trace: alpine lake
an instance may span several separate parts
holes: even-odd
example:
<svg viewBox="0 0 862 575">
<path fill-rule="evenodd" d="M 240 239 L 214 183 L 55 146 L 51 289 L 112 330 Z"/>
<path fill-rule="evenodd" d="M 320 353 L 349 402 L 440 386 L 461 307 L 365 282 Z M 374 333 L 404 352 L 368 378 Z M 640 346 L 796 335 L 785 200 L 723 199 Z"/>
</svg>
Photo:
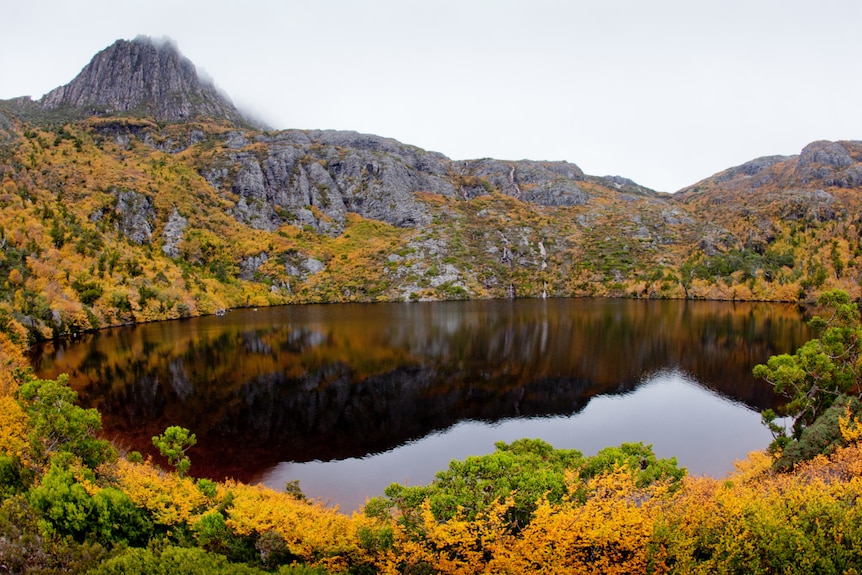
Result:
<svg viewBox="0 0 862 575">
<path fill-rule="evenodd" d="M 752 368 L 777 353 L 791 353 L 813 336 L 798 306 L 766 303 L 606 299 L 513 300 L 311 305 L 232 310 L 222 315 L 107 329 L 41 345 L 33 349 L 33 364 L 38 377 L 53 378 L 66 372 L 82 406 L 97 408 L 102 414 L 104 434 L 122 450 L 142 452 L 164 466 L 150 439 L 174 424 L 194 431 L 199 443 L 189 451 L 192 476 L 260 482 L 277 489 L 296 479 L 305 494 L 352 512 L 392 483 L 428 484 L 452 460 L 493 452 L 495 442 L 538 437 L 558 448 L 575 448 L 590 456 L 603 447 L 629 442 L 651 443 L 658 457 L 673 457 L 692 474 L 722 477 L 751 451 L 766 448 L 772 437 L 760 420 L 760 410 L 782 403 L 766 382 L 752 378 Z"/>
</svg>

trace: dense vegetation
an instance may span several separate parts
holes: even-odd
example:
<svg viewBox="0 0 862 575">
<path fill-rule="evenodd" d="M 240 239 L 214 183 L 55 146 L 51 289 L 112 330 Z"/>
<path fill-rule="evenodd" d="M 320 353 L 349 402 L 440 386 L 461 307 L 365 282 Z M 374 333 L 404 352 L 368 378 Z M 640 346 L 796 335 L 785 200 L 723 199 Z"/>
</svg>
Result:
<svg viewBox="0 0 862 575">
<path fill-rule="evenodd" d="M 862 421 L 839 392 L 859 394 L 858 379 L 844 379 L 845 363 L 830 372 L 831 382 L 809 379 L 806 397 L 820 409 L 818 417 L 805 416 L 812 405 L 789 402 L 788 414 L 799 414 L 793 433 L 770 452 L 752 453 L 728 478 L 689 477 L 671 460 L 657 460 L 649 446 L 634 443 L 608 448 L 589 458 L 574 450 L 558 450 L 537 439 L 498 444 L 495 453 L 453 462 L 428 486 L 393 485 L 352 517 L 305 498 L 294 484 L 281 493 L 259 486 L 192 478 L 185 449 L 196 441 L 189 431 L 175 426 L 152 439 L 175 469 L 162 470 L 136 453 L 122 454 L 99 437 L 100 414 L 78 407 L 65 379 L 38 380 L 28 373 L 22 353 L 26 332 L 9 314 L 8 308 L 0 308 L 0 353 L 5 367 L 0 373 L 0 563 L 6 572 L 174 573 L 520 573 L 548 568 L 560 572 L 647 573 L 851 573 L 862 568 Z M 827 328 L 814 344 L 826 355 L 854 351 L 860 327 L 858 311 L 842 292 L 823 296 Z M 830 444 L 796 459 L 791 467 L 782 463 L 782 452 L 819 425 L 829 429 Z M 805 347 L 791 357 L 800 362 L 812 356 Z M 816 394 L 821 391 L 836 399 L 826 406 Z M 772 359 L 772 370 L 792 360 Z"/>
</svg>

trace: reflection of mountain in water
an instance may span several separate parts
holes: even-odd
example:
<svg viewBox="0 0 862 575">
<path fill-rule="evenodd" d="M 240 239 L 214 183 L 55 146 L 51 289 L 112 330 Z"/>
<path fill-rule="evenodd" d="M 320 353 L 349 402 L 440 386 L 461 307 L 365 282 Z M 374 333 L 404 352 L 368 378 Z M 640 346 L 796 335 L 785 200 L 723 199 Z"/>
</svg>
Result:
<svg viewBox="0 0 862 575">
<path fill-rule="evenodd" d="M 788 306 L 669 301 L 552 300 L 440 303 L 312 306 L 233 312 L 224 317 L 154 324 L 94 333 L 77 342 L 45 347 L 37 369 L 43 378 L 68 371 L 85 404 L 100 407 L 107 432 L 129 448 L 152 452 L 148 438 L 172 424 L 181 424 L 198 433 L 199 445 L 194 458 L 196 472 L 245 478 L 277 462 L 340 459 L 386 450 L 467 419 L 495 421 L 505 418 L 570 414 L 581 410 L 593 395 L 631 391 L 645 375 L 662 369 L 682 369 L 716 392 L 759 409 L 775 404 L 769 387 L 750 376 L 752 366 L 775 353 L 793 351 L 810 336 L 796 311 Z"/>
</svg>

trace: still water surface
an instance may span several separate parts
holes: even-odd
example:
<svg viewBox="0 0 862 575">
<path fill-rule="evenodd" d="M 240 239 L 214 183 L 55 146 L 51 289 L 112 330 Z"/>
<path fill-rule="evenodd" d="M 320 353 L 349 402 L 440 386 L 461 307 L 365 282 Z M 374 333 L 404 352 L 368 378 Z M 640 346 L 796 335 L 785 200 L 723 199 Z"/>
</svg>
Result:
<svg viewBox="0 0 862 575">
<path fill-rule="evenodd" d="M 36 350 L 33 363 L 41 378 L 67 373 L 83 404 L 100 409 L 106 434 L 122 448 L 154 454 L 150 438 L 170 425 L 183 425 L 197 434 L 199 444 L 190 451 L 193 475 L 263 482 L 277 488 L 296 478 L 306 494 L 353 510 L 393 481 L 425 484 L 452 459 L 492 452 L 495 442 L 537 436 L 560 448 L 577 448 L 589 456 L 605 446 L 633 440 L 652 444 L 659 457 L 675 456 L 692 473 L 722 476 L 750 451 L 764 448 L 772 438 L 760 423 L 759 410 L 778 405 L 768 385 L 751 377 L 751 368 L 776 353 L 793 352 L 812 336 L 796 306 L 717 302 L 557 299 L 537 300 L 292 306 L 231 311 L 227 315 L 103 330 L 72 341 L 50 343 Z"/>
</svg>

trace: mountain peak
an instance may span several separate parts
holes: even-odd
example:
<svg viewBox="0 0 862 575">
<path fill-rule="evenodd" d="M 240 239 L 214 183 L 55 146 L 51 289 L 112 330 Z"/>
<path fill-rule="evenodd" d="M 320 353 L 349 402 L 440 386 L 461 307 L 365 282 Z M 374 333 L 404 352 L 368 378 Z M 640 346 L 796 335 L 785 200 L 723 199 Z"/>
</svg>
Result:
<svg viewBox="0 0 862 575">
<path fill-rule="evenodd" d="M 170 122 L 185 121 L 200 117 L 223 119 L 239 125 L 252 124 L 234 106 L 228 98 L 217 90 L 211 81 L 201 79 L 194 64 L 180 53 L 175 43 L 169 39 L 153 39 L 143 35 L 131 40 L 119 40 L 96 55 L 71 82 L 46 94 L 39 102 L 44 109 L 72 108 L 99 115 L 118 115 L 137 114 L 151 116 L 157 120 Z"/>
</svg>

